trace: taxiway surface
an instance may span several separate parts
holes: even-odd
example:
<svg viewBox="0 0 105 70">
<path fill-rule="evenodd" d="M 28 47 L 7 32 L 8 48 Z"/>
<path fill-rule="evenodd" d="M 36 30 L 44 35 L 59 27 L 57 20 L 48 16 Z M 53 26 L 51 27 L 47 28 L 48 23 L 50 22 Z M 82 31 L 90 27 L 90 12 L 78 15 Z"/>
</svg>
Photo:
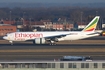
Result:
<svg viewBox="0 0 105 70">
<path fill-rule="evenodd" d="M 63 42 L 59 42 L 58 45 L 54 45 L 52 46 L 47 44 L 43 45 L 34 45 L 30 42 L 24 42 L 16 43 L 13 45 L 9 45 L 11 44 L 6 41 L 2 40 L 0 42 L 0 60 L 52 60 L 62 58 L 60 57 L 68 55 L 73 56 L 90 56 L 94 59 L 92 60 L 105 60 L 105 37 L 95 37 L 93 38 L 92 38 L 84 40 L 71 41 Z"/>
<path fill-rule="evenodd" d="M 47 45 L 40 45 L 24 44 L 16 44 L 11 46 L 10 44 L 1 44 L 0 47 L 0 60 L 52 60 L 61 58 L 63 56 L 67 56 L 65 55 L 69 56 L 67 55 L 74 56 L 90 56 L 95 60 L 104 60 L 105 58 L 105 44 L 97 44 L 99 45 L 91 44 L 92 45 L 88 44 L 72 44 L 64 45 L 66 44 L 62 45 L 51 46 Z"/>
</svg>

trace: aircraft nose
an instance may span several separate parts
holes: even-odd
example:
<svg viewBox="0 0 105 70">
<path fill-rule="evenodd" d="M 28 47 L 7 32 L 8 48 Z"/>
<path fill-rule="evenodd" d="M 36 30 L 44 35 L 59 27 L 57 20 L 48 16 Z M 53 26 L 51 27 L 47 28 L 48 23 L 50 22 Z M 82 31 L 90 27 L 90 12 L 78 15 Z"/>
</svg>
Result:
<svg viewBox="0 0 105 70">
<path fill-rule="evenodd" d="M 7 37 L 5 36 L 2 38 L 7 40 Z"/>
</svg>

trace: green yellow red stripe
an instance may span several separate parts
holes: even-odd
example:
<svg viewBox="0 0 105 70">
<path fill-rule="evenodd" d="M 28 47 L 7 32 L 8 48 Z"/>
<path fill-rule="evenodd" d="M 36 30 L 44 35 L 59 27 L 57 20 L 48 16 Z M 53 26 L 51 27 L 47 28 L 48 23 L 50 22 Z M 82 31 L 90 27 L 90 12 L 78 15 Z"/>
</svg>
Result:
<svg viewBox="0 0 105 70">
<path fill-rule="evenodd" d="M 97 18 L 87 27 L 86 27 L 84 31 L 91 31 L 95 30 L 98 20 L 98 18 Z"/>
</svg>

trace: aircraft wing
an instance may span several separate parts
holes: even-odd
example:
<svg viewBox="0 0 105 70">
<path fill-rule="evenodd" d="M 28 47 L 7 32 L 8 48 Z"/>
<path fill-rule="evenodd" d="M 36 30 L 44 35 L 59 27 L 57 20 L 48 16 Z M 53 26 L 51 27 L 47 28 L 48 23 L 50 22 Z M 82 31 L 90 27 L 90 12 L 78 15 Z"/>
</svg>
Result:
<svg viewBox="0 0 105 70">
<path fill-rule="evenodd" d="M 66 34 L 63 34 L 50 36 L 44 37 L 46 40 L 52 40 L 56 38 L 61 38 L 67 36 L 65 35 L 70 35 L 70 33 Z M 27 39 L 29 40 L 25 40 L 28 41 L 33 41 L 35 39 Z"/>
<path fill-rule="evenodd" d="M 47 38 L 59 38 L 67 36 L 65 35 L 70 35 L 68 34 L 59 34 L 61 35 L 57 35 L 45 37 L 45 38 L 49 39 Z"/>
</svg>

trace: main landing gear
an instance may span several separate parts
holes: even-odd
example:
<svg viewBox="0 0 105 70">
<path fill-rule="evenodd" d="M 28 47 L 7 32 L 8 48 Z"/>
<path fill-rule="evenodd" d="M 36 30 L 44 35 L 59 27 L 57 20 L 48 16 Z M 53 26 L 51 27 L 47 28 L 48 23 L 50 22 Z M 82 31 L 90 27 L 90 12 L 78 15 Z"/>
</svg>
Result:
<svg viewBox="0 0 105 70">
<path fill-rule="evenodd" d="M 56 45 L 55 41 L 52 41 L 51 39 L 50 44 L 51 45 Z"/>
</svg>

